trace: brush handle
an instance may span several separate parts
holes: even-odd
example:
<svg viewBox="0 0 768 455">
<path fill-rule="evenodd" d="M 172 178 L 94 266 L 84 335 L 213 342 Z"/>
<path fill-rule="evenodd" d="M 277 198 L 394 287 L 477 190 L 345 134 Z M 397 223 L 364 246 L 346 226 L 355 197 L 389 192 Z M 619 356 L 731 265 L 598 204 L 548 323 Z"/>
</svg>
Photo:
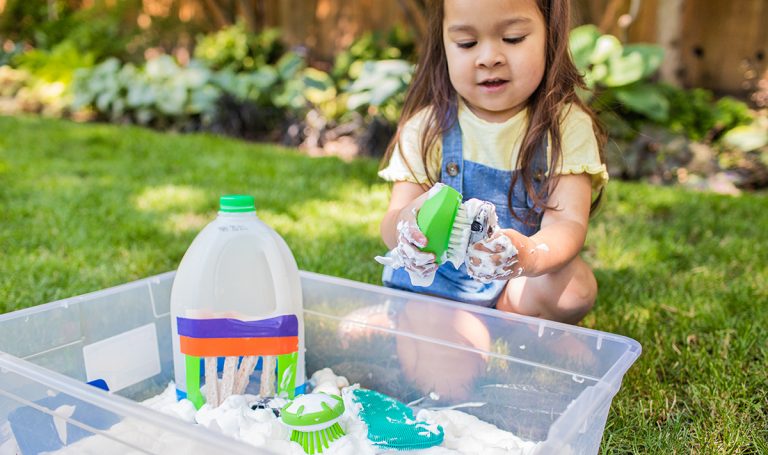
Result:
<svg viewBox="0 0 768 455">
<path fill-rule="evenodd" d="M 418 227 L 426 237 L 429 243 L 420 250 L 435 254 L 436 261 L 439 265 L 444 262 L 445 254 L 448 250 L 453 226 L 457 213 L 462 202 L 462 195 L 452 187 L 444 185 L 424 202 L 418 212 L 416 218 Z"/>
</svg>

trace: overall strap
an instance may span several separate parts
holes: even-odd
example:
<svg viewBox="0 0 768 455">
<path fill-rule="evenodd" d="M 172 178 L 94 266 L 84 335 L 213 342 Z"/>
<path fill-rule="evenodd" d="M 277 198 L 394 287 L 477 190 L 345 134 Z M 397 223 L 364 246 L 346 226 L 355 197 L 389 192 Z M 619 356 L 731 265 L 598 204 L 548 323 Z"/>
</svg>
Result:
<svg viewBox="0 0 768 455">
<path fill-rule="evenodd" d="M 442 154 L 440 181 L 452 187 L 463 194 L 463 175 L 464 167 L 462 147 L 462 132 L 458 119 L 456 119 L 449 130 L 443 134 L 442 143 L 443 147 Z M 535 154 L 533 162 L 533 175 L 534 179 L 533 184 L 537 192 L 541 192 L 548 168 L 548 157 L 547 151 L 549 140 L 546 134 L 538 147 Z M 533 203 L 531 198 L 526 191 L 525 195 L 530 207 L 532 207 Z"/>
<path fill-rule="evenodd" d="M 440 181 L 452 187 L 463 194 L 463 172 L 462 133 L 458 119 L 455 119 L 451 128 L 443 134 L 442 143 L 442 161 L 441 166 Z"/>
</svg>

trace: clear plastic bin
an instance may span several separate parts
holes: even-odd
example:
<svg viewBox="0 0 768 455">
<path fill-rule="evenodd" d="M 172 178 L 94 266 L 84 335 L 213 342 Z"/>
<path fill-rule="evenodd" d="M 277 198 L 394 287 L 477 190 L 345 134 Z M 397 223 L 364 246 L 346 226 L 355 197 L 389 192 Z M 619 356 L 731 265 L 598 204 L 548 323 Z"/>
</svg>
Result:
<svg viewBox="0 0 768 455">
<path fill-rule="evenodd" d="M 537 454 L 597 454 L 612 398 L 620 388 L 622 377 L 641 352 L 639 343 L 623 336 L 475 307 L 302 271 L 308 375 L 325 366 L 363 386 L 424 407 L 457 407 L 537 445 Z M 170 291 L 174 273 L 170 272 L 109 289 L 0 315 L 0 455 L 23 449 L 35 453 L 62 448 L 60 432 L 65 422 L 68 445 L 95 435 L 104 439 L 104 453 L 204 453 L 251 454 L 268 452 L 165 415 L 136 403 L 162 392 L 173 377 L 169 313 Z M 96 378 L 105 379 L 112 391 L 107 392 L 85 383 Z M 142 437 L 114 430 L 117 422 L 140 430 Z"/>
</svg>

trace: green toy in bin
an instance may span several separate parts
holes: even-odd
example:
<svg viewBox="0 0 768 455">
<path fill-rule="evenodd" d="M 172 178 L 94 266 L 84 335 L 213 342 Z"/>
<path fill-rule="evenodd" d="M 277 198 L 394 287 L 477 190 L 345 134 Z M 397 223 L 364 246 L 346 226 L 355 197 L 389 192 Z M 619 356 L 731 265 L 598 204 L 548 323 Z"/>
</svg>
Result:
<svg viewBox="0 0 768 455">
<path fill-rule="evenodd" d="M 418 450 L 440 445 L 444 439 L 444 430 L 440 425 L 432 424 L 415 419 L 412 409 L 400 402 L 388 396 L 372 390 L 362 389 L 357 389 L 352 392 L 352 400 L 360 406 L 358 413 L 359 417 L 368 426 L 368 438 L 375 447 L 391 450 Z"/>
<path fill-rule="evenodd" d="M 281 410 L 280 419 L 283 424 L 292 430 L 291 441 L 296 442 L 301 445 L 305 452 L 309 454 L 322 453 L 331 443 L 345 435 L 338 422 L 345 410 L 343 400 L 339 396 L 322 393 L 310 393 L 312 394 L 301 395 L 284 406 Z"/>
</svg>

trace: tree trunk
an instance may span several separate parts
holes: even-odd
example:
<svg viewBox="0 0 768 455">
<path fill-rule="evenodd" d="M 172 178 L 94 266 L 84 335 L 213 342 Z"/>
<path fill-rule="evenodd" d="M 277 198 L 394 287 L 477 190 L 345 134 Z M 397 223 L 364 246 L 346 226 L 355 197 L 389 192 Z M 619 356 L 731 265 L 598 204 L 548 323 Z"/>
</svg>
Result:
<svg viewBox="0 0 768 455">
<path fill-rule="evenodd" d="M 252 0 L 238 0 L 238 8 L 241 16 L 244 18 L 246 26 L 249 32 L 253 33 L 257 32 L 259 28 L 256 15 L 255 9 Z"/>
<path fill-rule="evenodd" d="M 682 27 L 682 13 L 685 0 L 664 0 L 658 2 L 656 17 L 657 22 L 656 35 L 656 41 L 664 50 L 664 57 L 660 69 L 660 76 L 663 81 L 677 86 L 681 86 L 680 64 L 682 60 L 681 49 Z"/>
<path fill-rule="evenodd" d="M 415 41 L 418 43 L 422 43 L 427 32 L 428 23 L 427 22 L 427 6 L 423 1 L 415 0 L 398 0 L 399 3 L 404 12 L 408 22 L 415 36 Z"/>
<path fill-rule="evenodd" d="M 625 0 L 611 0 L 606 7 L 602 16 L 598 27 L 601 33 L 609 33 L 613 29 L 617 22 L 620 11 L 624 7 Z"/>
<path fill-rule="evenodd" d="M 206 8 L 210 14 L 215 24 L 217 29 L 220 29 L 228 26 L 233 23 L 227 19 L 226 10 L 217 0 L 205 0 L 204 4 Z"/>
</svg>

